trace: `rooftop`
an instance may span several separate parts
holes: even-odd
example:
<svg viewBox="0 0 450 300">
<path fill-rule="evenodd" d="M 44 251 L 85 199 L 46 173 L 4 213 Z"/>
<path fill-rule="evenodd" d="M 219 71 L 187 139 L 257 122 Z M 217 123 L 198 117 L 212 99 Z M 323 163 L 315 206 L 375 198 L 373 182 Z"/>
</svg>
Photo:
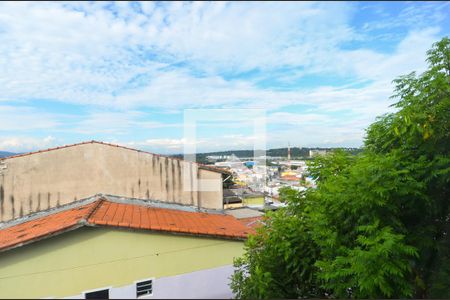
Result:
<svg viewBox="0 0 450 300">
<path fill-rule="evenodd" d="M 264 224 L 264 217 L 260 216 L 256 217 L 242 218 L 238 220 L 244 225 L 244 226 L 255 229 L 260 226 L 263 226 Z"/>
<path fill-rule="evenodd" d="M 264 213 L 257 210 L 246 207 L 240 207 L 242 208 L 230 209 L 225 211 L 225 213 L 232 216 L 237 219 L 252 218 L 262 217 L 264 214 Z"/>
<path fill-rule="evenodd" d="M 62 211 L 49 211 L 47 215 L 40 215 L 36 218 L 26 219 L 21 223 L 14 222 L 10 227 L 7 223 L 0 231 L 0 251 L 4 251 L 85 226 L 102 226 L 118 228 L 125 228 L 159 232 L 173 233 L 241 240 L 246 239 L 249 234 L 255 231 L 251 228 L 247 227 L 233 216 L 221 214 L 213 214 L 201 212 L 192 212 L 165 208 L 151 207 L 127 203 L 112 202 L 102 196 L 96 200 L 87 204 L 83 202 L 78 207 L 70 207 Z"/>
</svg>

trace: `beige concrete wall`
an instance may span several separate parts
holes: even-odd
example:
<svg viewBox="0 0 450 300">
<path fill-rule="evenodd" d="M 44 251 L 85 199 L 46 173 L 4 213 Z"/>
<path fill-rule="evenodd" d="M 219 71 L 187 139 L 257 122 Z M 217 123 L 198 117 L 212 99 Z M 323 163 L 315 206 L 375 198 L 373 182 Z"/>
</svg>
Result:
<svg viewBox="0 0 450 300">
<path fill-rule="evenodd" d="M 199 169 L 191 163 L 138 151 L 97 143 L 89 143 L 7 159 L 0 161 L 0 221 L 5 221 L 38 211 L 65 204 L 101 193 L 133 198 L 148 199 L 197 206 L 210 209 L 223 209 L 221 184 L 215 192 L 202 192 L 184 185 L 185 182 L 191 185 L 195 184 L 197 178 L 217 179 L 217 183 L 221 178 L 221 174 L 207 170 Z M 184 168 L 188 168 L 189 180 L 183 180 Z"/>
</svg>

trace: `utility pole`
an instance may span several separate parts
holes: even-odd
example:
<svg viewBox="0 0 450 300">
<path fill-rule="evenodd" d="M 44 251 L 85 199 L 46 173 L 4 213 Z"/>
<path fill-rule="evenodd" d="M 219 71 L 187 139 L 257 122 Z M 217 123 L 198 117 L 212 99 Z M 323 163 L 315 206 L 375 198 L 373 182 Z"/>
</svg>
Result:
<svg viewBox="0 0 450 300">
<path fill-rule="evenodd" d="M 291 170 L 291 153 L 290 148 L 290 144 L 288 141 L 288 169 Z"/>
</svg>

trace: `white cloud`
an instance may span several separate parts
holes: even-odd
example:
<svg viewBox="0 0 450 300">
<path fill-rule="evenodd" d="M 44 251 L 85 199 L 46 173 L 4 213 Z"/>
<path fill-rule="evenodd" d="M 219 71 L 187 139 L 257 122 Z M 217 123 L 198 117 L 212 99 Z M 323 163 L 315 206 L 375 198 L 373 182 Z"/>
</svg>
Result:
<svg viewBox="0 0 450 300">
<path fill-rule="evenodd" d="M 2 72 L 0 83 L 3 92 L 0 98 L 4 100 L 27 99 L 54 99 L 67 102 L 108 105 L 112 102 L 115 94 L 127 90 L 139 76 L 158 82 L 164 67 L 182 62 L 197 70 L 208 73 L 211 78 L 207 80 L 221 84 L 214 74 L 218 72 L 239 72 L 255 68 L 268 69 L 286 66 L 301 66 L 319 70 L 329 63 L 323 60 L 326 52 L 334 49 L 339 42 L 349 40 L 352 35 L 351 30 L 346 24 L 349 12 L 347 4 L 297 3 L 262 3 L 256 6 L 250 3 L 196 3 L 168 3 L 146 6 L 143 13 L 133 9 L 127 3 L 115 4 L 117 16 L 110 10 L 105 9 L 106 4 L 18 3 L 2 3 L 0 7 L 0 68 Z M 164 89 L 165 85 L 159 85 L 158 89 Z M 175 99 L 158 100 L 170 102 Z"/>
<path fill-rule="evenodd" d="M 436 27 L 432 27 L 417 31 L 411 31 L 400 42 L 396 48 L 394 53 L 390 54 L 378 53 L 373 50 L 367 49 L 360 49 L 338 53 L 338 60 L 341 59 L 342 66 L 342 70 L 350 71 L 355 74 L 360 78 L 368 80 L 374 80 L 388 82 L 399 76 L 415 71 L 422 72 L 426 66 L 425 57 L 426 59 L 426 51 L 431 48 L 432 44 L 438 40 L 440 29 Z"/>
<path fill-rule="evenodd" d="M 148 139 L 144 141 L 140 142 L 129 142 L 126 144 L 130 145 L 149 146 L 166 146 L 170 148 L 176 147 L 180 147 L 184 144 L 185 140 L 183 139 L 169 139 L 166 138 L 162 139 Z"/>
<path fill-rule="evenodd" d="M 49 136 L 42 138 L 33 138 L 25 136 L 18 136 L 14 137 L 0 137 L 0 148 L 3 151 L 7 151 L 16 153 L 20 153 L 24 152 L 33 151 L 37 149 L 43 149 L 55 146 L 57 141 L 53 136 Z"/>
<path fill-rule="evenodd" d="M 176 111 L 187 108 L 263 108 L 269 111 L 302 104 L 312 107 L 310 112 L 272 112 L 269 122 L 292 127 L 290 134 L 302 131 L 297 140 L 302 143 L 328 143 L 339 142 L 358 143 L 364 133 L 363 129 L 379 115 L 391 110 L 392 79 L 402 74 L 425 69 L 425 52 L 440 36 L 439 22 L 445 19 L 443 12 L 449 4 L 434 5 L 432 15 L 436 17 L 432 23 L 420 21 L 425 14 L 415 8 L 405 9 L 396 21 L 384 27 L 374 22 L 369 23 L 359 32 L 350 25 L 357 3 L 266 2 L 256 5 L 250 2 L 138 3 L 71 2 L 17 3 L 0 3 L 0 100 L 8 104 L 0 105 L 0 132 L 15 132 L 38 129 L 46 134 L 51 131 L 85 134 L 104 134 L 113 139 L 126 140 L 134 128 L 145 129 L 174 128 L 181 131 L 180 124 L 156 121 L 138 109 L 145 107 Z M 368 47 L 343 48 L 342 45 L 365 40 L 372 31 L 407 25 L 407 33 L 391 52 L 380 52 Z M 57 114 L 35 109 L 42 99 L 85 105 L 86 114 Z M 312 88 L 300 80 L 311 74 L 333 76 L 346 79 L 349 85 L 339 87 L 322 85 Z M 150 134 L 142 146 L 179 147 L 179 139 L 158 139 Z M 299 81 L 297 87 L 284 90 L 263 86 L 258 80 L 267 78 L 289 83 Z M 200 146 L 228 147 L 230 140 L 201 141 Z M 286 140 L 289 130 L 270 134 L 273 141 Z M 233 76 L 256 69 L 260 71 L 256 77 Z M 18 101 L 26 101 L 28 107 L 10 105 Z M 344 112 L 348 119 L 331 116 Z"/>
<path fill-rule="evenodd" d="M 377 30 L 386 30 L 391 31 L 387 34 L 391 36 L 396 28 L 424 28 L 437 25 L 441 22 L 445 20 L 450 3 L 446 2 L 429 1 L 423 2 L 410 3 L 396 15 L 392 15 L 399 10 L 394 7 L 398 4 L 394 2 L 380 3 L 373 2 L 361 9 L 374 11 L 377 16 L 376 21 L 371 21 L 364 23 L 363 28 L 364 31 L 372 33 Z M 383 4 L 387 4 L 383 8 Z"/>
<path fill-rule="evenodd" d="M 252 3 L 207 3 L 199 2 L 192 5 L 188 4 L 172 5 L 165 7 L 166 21 L 164 25 L 155 25 L 157 29 L 155 35 L 159 42 L 159 47 L 172 54 L 179 59 L 192 61 L 195 66 L 204 70 L 218 70 L 240 71 L 256 68 L 264 69 L 289 65 L 299 65 L 306 66 L 323 61 L 322 53 L 334 47 L 340 42 L 350 40 L 353 36 L 353 32 L 347 24 L 350 8 L 348 4 L 300 2 L 267 2 L 256 5 Z"/>
<path fill-rule="evenodd" d="M 130 110 L 131 111 L 97 111 L 89 112 L 86 116 L 75 122 L 73 127 L 65 130 L 66 131 L 84 134 L 102 133 L 111 134 L 120 134 L 118 135 L 128 134 L 134 130 L 165 128 L 178 128 L 182 126 L 181 124 L 173 123 L 164 123 L 156 121 L 151 121 L 149 116 L 143 112 Z"/>
<path fill-rule="evenodd" d="M 221 151 L 225 149 L 230 150 L 249 149 L 253 149 L 255 143 L 257 139 L 257 137 L 253 135 L 233 134 L 226 134 L 220 135 L 220 134 L 213 137 L 206 137 L 198 138 L 194 141 L 183 138 L 177 139 L 164 138 L 158 139 L 149 139 L 141 141 L 134 141 L 121 143 L 130 147 L 136 147 L 141 149 L 145 149 L 152 152 L 174 154 L 179 154 L 183 153 L 185 145 L 195 145 L 197 152 L 206 152 Z"/>
<path fill-rule="evenodd" d="M 0 132 L 5 131 L 20 131 L 41 129 L 50 129 L 58 126 L 60 123 L 55 117 L 54 115 L 37 111 L 34 107 L 19 107 L 8 105 L 0 105 Z"/>
<path fill-rule="evenodd" d="M 198 147 L 198 146 L 207 142 L 203 139 L 199 139 L 195 141 L 189 141 L 183 138 L 178 139 L 172 138 L 174 139 L 168 138 L 162 138 L 156 139 L 149 139 L 141 141 L 136 141 L 124 142 L 123 144 L 127 146 L 132 147 L 143 149 L 153 152 L 158 153 L 166 153 L 171 154 L 178 153 L 176 154 L 182 153 L 185 143 L 194 144 Z"/>
<path fill-rule="evenodd" d="M 97 104 L 126 108 L 140 105 L 172 108 L 193 105 L 199 107 L 219 105 L 234 106 L 281 106 L 286 103 L 301 102 L 305 91 L 289 93 L 259 88 L 249 80 L 226 80 L 219 75 L 224 72 L 236 73 L 256 68 L 268 71 L 286 67 L 301 67 L 300 76 L 324 72 L 341 76 L 357 76 L 366 80 L 391 80 L 396 76 L 424 65 L 424 52 L 437 37 L 437 29 L 413 32 L 402 42 L 394 55 L 381 54 L 369 49 L 341 50 L 339 44 L 359 39 L 358 35 L 348 24 L 354 5 L 345 3 L 262 3 L 256 6 L 251 3 L 211 3 L 196 2 L 192 4 L 184 3 L 143 4 L 140 11 L 131 7 L 129 3 L 113 4 L 116 15 L 102 3 L 1 3 L 0 16 L 0 67 L 2 74 L 0 78 L 1 100 L 32 99 L 53 99 L 72 103 Z M 200 77 L 191 73 L 192 69 L 207 73 Z M 177 62 L 183 63 L 182 67 L 175 67 Z"/>
<path fill-rule="evenodd" d="M 326 123 L 330 121 L 330 117 L 324 114 L 314 113 L 297 113 L 281 112 L 277 112 L 270 115 L 268 119 L 268 123 L 273 124 L 282 124 L 294 126 L 306 126 L 312 124 L 322 124 Z"/>
</svg>

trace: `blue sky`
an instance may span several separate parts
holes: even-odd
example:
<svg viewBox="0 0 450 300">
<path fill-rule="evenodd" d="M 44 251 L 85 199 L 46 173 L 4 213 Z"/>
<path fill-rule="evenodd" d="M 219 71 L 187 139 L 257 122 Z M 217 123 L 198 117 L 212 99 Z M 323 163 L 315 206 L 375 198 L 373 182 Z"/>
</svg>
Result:
<svg viewBox="0 0 450 300">
<path fill-rule="evenodd" d="M 0 150 L 22 152 L 95 139 L 162 153 L 180 153 L 184 144 L 183 118 L 185 109 L 261 109 L 266 111 L 267 147 L 304 146 L 362 146 L 365 129 L 379 115 L 391 111 L 392 80 L 400 75 L 425 69 L 425 53 L 433 43 L 450 34 L 450 3 L 446 2 L 244 2 L 183 3 L 135 2 L 18 3 L 2 2 L 0 6 L 0 143 Z M 233 121 L 232 114 L 228 123 L 200 124 L 197 129 L 197 150 L 204 151 L 252 148 L 252 131 L 248 124 Z"/>
</svg>

